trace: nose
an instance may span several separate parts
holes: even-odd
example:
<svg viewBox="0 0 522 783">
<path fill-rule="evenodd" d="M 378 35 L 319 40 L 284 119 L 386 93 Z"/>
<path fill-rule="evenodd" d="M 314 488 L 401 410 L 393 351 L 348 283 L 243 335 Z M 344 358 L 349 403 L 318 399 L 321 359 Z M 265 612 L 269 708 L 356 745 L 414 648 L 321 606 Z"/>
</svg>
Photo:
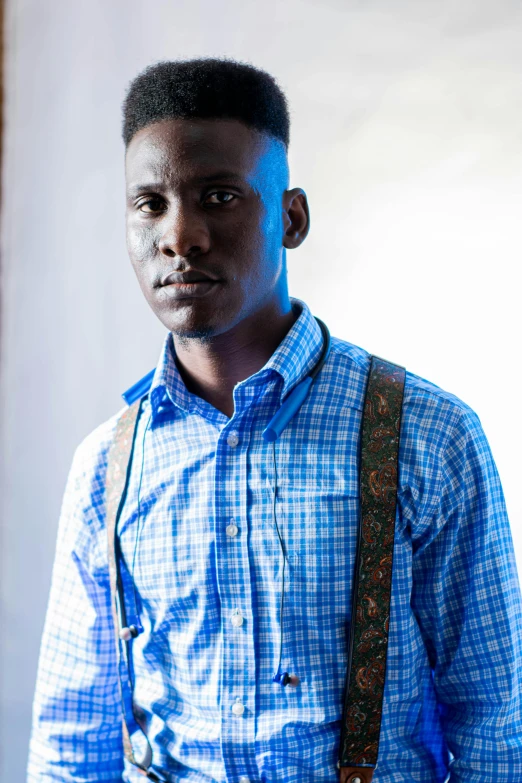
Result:
<svg viewBox="0 0 522 783">
<path fill-rule="evenodd" d="M 208 252 L 210 245 L 210 235 L 203 216 L 194 209 L 182 204 L 170 207 L 162 222 L 162 233 L 159 243 L 159 249 L 162 254 L 170 258 L 177 256 L 186 257 L 197 254 Z"/>
</svg>

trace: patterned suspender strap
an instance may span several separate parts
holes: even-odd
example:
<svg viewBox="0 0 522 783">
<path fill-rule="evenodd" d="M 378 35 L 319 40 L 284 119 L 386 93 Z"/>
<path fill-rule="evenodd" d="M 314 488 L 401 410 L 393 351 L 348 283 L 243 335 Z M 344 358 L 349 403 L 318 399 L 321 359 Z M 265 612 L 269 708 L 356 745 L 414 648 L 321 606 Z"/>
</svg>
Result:
<svg viewBox="0 0 522 783">
<path fill-rule="evenodd" d="M 126 626 L 125 605 L 123 598 L 123 588 L 119 563 L 119 550 L 117 532 L 118 521 L 124 504 L 129 480 L 137 424 L 141 408 L 142 398 L 127 408 L 118 420 L 115 434 L 108 458 L 108 465 L 106 483 L 106 521 L 108 541 L 108 556 L 112 613 L 114 626 L 122 712 L 123 747 L 125 758 L 145 776 L 154 781 L 160 780 L 153 771 L 149 770 L 152 760 L 152 750 L 146 734 L 144 721 L 138 707 L 129 701 L 132 697 L 132 686 L 130 682 L 130 661 L 132 641 L 123 641 L 120 637 L 121 625 Z M 128 708 L 132 711 L 134 720 L 143 733 L 146 741 L 145 757 L 139 762 L 135 757 L 130 738 L 131 732 L 127 720 Z"/>
<path fill-rule="evenodd" d="M 354 574 L 348 667 L 341 732 L 339 769 L 341 783 L 370 783 L 377 764 L 387 657 L 398 478 L 398 457 L 401 416 L 405 379 L 405 369 L 373 355 L 367 383 L 361 434 L 360 479 L 361 500 L 357 550 Z"/>
</svg>

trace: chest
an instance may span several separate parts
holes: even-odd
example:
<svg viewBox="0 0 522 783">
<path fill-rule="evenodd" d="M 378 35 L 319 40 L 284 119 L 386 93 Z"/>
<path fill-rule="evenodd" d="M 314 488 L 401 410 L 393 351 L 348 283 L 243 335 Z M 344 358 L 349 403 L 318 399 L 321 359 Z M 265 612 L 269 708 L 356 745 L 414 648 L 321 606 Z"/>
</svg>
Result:
<svg viewBox="0 0 522 783">
<path fill-rule="evenodd" d="M 276 577 L 280 564 L 281 544 L 277 531 L 279 526 L 287 559 L 289 580 L 296 584 L 302 579 L 343 573 L 354 556 L 358 509 L 358 458 L 361 412 L 353 408 L 338 409 L 335 418 L 326 407 L 322 416 L 317 405 L 304 406 L 296 425 L 287 428 L 275 446 L 262 440 L 263 420 L 255 415 L 231 422 L 220 429 L 201 419 L 168 422 L 145 433 L 143 423 L 138 432 L 127 497 L 118 528 L 125 567 L 145 598 L 176 601 L 186 597 L 197 587 L 212 584 L 221 556 L 237 556 L 259 573 L 266 569 Z M 233 537 L 227 531 L 238 529 Z"/>
</svg>

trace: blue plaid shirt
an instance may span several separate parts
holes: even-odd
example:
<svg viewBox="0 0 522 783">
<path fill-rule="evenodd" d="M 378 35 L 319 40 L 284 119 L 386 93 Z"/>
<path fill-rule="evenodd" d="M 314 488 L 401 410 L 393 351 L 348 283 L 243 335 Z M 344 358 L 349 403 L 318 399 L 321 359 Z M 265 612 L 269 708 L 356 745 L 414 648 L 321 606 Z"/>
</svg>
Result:
<svg viewBox="0 0 522 783">
<path fill-rule="evenodd" d="M 260 434 L 286 394 L 312 369 L 321 352 L 321 332 L 306 305 L 293 300 L 301 315 L 265 367 L 234 388 L 235 413 L 231 419 L 186 389 L 174 364 L 172 337 L 168 335 L 139 424 L 129 492 L 119 524 L 129 614 L 138 613 L 145 630 L 134 642 L 135 698 L 147 716 L 155 766 L 171 781 L 246 783 L 335 783 L 346 667 L 359 495 L 357 463 L 359 436 L 369 353 L 351 344 L 333 338 L 332 352 L 303 406 L 276 444 L 275 455 Z M 522 641 L 521 602 L 512 543 L 500 481 L 477 415 L 459 399 L 408 371 L 401 428 L 400 471 L 387 673 L 379 761 L 374 783 L 442 783 L 450 773 L 451 783 L 519 783 L 522 779 Z M 141 775 L 123 762 L 120 707 L 109 591 L 104 496 L 107 457 L 117 415 L 90 435 L 76 451 L 64 498 L 52 584 L 38 674 L 28 778 L 31 783 L 144 781 Z M 282 641 L 282 669 L 300 677 L 299 687 L 282 687 L 273 681 Z M 283 625 L 279 622 L 283 559 L 275 521 L 286 549 Z M 274 522 L 275 469 L 277 485 Z"/>
</svg>

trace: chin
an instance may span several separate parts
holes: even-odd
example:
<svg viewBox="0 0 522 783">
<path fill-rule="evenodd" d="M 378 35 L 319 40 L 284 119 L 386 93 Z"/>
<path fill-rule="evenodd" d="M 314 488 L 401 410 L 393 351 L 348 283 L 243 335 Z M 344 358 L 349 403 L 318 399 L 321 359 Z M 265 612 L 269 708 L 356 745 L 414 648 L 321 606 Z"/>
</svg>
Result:
<svg viewBox="0 0 522 783">
<path fill-rule="evenodd" d="M 157 316 L 164 326 L 176 336 L 182 339 L 195 339 L 206 340 L 224 333 L 236 325 L 241 316 L 238 312 L 237 301 L 226 306 L 217 306 L 213 303 L 198 300 L 181 306 L 162 308 L 155 311 Z"/>
<path fill-rule="evenodd" d="M 215 323 L 216 319 L 208 317 L 194 317 L 193 313 L 163 313 L 157 314 L 159 319 L 168 330 L 181 339 L 192 339 L 207 340 L 211 338 L 222 331 Z"/>
<path fill-rule="evenodd" d="M 202 326 L 198 328 L 186 329 L 182 329 L 176 326 L 170 329 L 173 334 L 181 340 L 188 340 L 195 339 L 203 342 L 211 340 L 216 333 L 215 329 L 210 326 Z"/>
</svg>

